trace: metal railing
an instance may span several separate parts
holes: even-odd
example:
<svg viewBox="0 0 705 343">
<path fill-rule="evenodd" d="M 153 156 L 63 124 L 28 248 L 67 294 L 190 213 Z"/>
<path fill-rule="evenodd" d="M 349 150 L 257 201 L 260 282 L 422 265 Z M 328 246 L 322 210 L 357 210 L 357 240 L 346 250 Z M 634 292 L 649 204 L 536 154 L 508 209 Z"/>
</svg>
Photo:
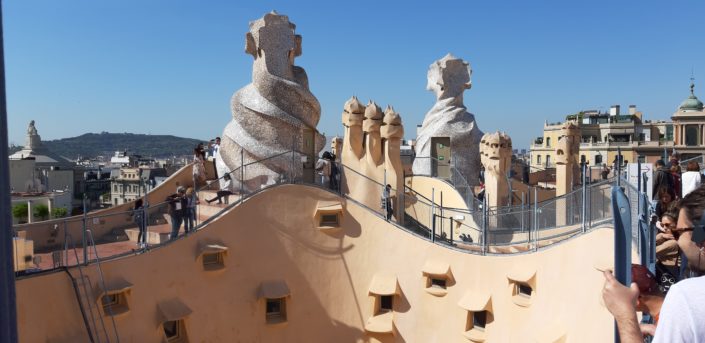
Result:
<svg viewBox="0 0 705 343">
<path fill-rule="evenodd" d="M 416 176 L 414 175 L 434 177 L 442 179 L 450 183 L 459 193 L 465 202 L 467 207 L 470 209 L 477 209 L 480 202 L 480 200 L 475 196 L 473 188 L 468 181 L 467 176 L 457 169 L 454 164 L 432 157 L 421 157 L 417 156 L 413 160 L 420 160 L 429 159 L 430 171 L 428 174 L 422 174 L 404 175 L 407 176 Z M 441 167 L 447 167 L 449 171 L 448 176 L 439 176 L 437 172 L 433 174 L 433 171 L 438 171 Z M 479 177 L 479 174 L 473 177 Z"/>
<path fill-rule="evenodd" d="M 30 239 L 49 239 L 55 241 L 51 248 L 36 252 L 34 256 L 41 256 L 32 267 L 20 274 L 93 263 L 101 260 L 138 254 L 158 248 L 204 227 L 228 210 L 264 190 L 284 184 L 304 184 L 325 189 L 356 202 L 387 221 L 387 209 L 383 182 L 376 181 L 341 163 L 333 163 L 338 171 L 339 179 L 324 184 L 316 176 L 307 178 L 301 173 L 299 152 L 289 151 L 262 160 L 244 164 L 239 168 L 229 172 L 235 183 L 229 204 L 209 208 L 210 215 L 200 215 L 206 206 L 201 198 L 195 227 L 187 233 L 179 225 L 176 237 L 172 233 L 172 218 L 169 214 L 167 201 L 143 207 L 144 233 L 151 244 L 140 246 L 134 243 L 140 231 L 139 223 L 135 223 L 135 210 L 101 215 L 87 214 L 83 217 L 66 219 L 43 237 L 26 237 Z M 393 213 L 388 221 L 398 227 L 438 244 L 476 254 L 508 254 L 539 250 L 586 232 L 612 224 L 611 191 L 613 183 L 622 178 L 593 183 L 583 182 L 581 186 L 568 194 L 541 202 L 525 203 L 508 207 L 492 208 L 480 202 L 469 210 L 444 206 L 440 194 L 435 194 L 428 198 L 406 186 L 402 191 L 393 188 L 388 199 Z M 650 206 L 639 206 L 647 201 L 644 194 L 625 182 L 621 182 L 630 200 L 634 203 L 631 207 L 634 217 L 650 218 Z M 82 236 L 96 228 L 104 228 L 110 224 L 111 231 L 96 242 L 72 239 L 77 235 Z M 197 193 L 213 192 L 224 174 L 217 180 L 213 180 L 197 189 Z M 69 229 L 69 221 L 82 221 L 82 230 L 77 232 Z M 69 246 L 76 246 L 84 255 L 69 256 Z M 640 234 L 636 223 L 632 231 L 637 243 Z M 272 171 L 273 159 L 280 168 Z M 102 248 L 111 244 L 113 248 L 101 252 Z M 640 235 L 647 240 L 648 231 Z M 640 253 L 652 253 L 644 249 Z M 350 182 L 354 189 L 347 188 Z M 537 199 L 535 188 L 533 198 Z"/>
</svg>

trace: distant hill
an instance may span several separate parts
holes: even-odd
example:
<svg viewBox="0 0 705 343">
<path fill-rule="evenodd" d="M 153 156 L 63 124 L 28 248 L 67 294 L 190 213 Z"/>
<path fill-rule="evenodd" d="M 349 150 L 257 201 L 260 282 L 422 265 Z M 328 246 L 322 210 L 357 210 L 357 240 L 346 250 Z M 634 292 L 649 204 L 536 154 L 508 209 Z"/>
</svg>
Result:
<svg viewBox="0 0 705 343">
<path fill-rule="evenodd" d="M 104 132 L 100 133 L 88 133 L 80 136 L 47 141 L 43 141 L 43 145 L 52 152 L 70 159 L 76 159 L 79 155 L 87 158 L 101 155 L 107 157 L 112 156 L 115 151 L 127 150 L 128 154 L 134 154 L 152 157 L 163 157 L 185 155 L 191 155 L 195 146 L 201 141 L 196 139 L 186 138 L 169 135 L 154 135 L 123 133 L 113 133 Z"/>
</svg>

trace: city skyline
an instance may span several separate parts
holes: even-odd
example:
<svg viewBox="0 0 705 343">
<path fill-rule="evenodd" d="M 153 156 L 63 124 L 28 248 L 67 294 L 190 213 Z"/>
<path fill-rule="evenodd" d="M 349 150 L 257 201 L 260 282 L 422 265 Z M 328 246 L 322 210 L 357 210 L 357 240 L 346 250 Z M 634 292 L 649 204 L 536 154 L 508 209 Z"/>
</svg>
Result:
<svg viewBox="0 0 705 343">
<path fill-rule="evenodd" d="M 35 120 L 43 141 L 102 131 L 163 134 L 202 139 L 219 136 L 230 118 L 230 96 L 251 81 L 252 58 L 244 52 L 246 23 L 274 9 L 288 16 L 303 37 L 303 55 L 295 61 L 308 72 L 311 90 L 321 103 L 323 113 L 317 129 L 329 136 L 343 133 L 340 119 L 343 103 L 354 94 L 363 101 L 374 100 L 381 106 L 392 105 L 402 115 L 408 140 L 416 137 L 413 129 L 435 102 L 434 95 L 425 89 L 427 66 L 449 52 L 471 63 L 473 88 L 465 92 L 465 104 L 485 133 L 501 129 L 511 135 L 515 148 L 527 148 L 532 138 L 541 135 L 543 121 L 562 121 L 566 115 L 585 109 L 608 110 L 610 105 L 636 105 L 649 120 L 667 120 L 687 94 L 692 70 L 696 79 L 695 95 L 703 94 L 698 78 L 705 66 L 701 57 L 705 49 L 696 39 L 702 31 L 697 20 L 705 5 L 691 1 L 668 5 L 652 2 L 569 4 L 550 2 L 539 4 L 508 3 L 410 7 L 399 4 L 361 3 L 353 9 L 327 3 L 294 5 L 283 2 L 248 4 L 169 2 L 102 4 L 80 1 L 65 4 L 38 1 L 4 3 L 9 142 L 23 146 L 28 121 Z"/>
</svg>

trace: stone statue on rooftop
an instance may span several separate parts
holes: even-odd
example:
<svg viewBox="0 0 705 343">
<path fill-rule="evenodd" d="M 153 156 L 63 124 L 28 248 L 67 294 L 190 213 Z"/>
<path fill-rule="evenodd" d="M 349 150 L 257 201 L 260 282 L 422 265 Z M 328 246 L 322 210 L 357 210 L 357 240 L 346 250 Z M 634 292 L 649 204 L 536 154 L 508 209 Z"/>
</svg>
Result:
<svg viewBox="0 0 705 343">
<path fill-rule="evenodd" d="M 471 87 L 470 77 L 472 72 L 468 62 L 447 53 L 446 56 L 430 65 L 427 76 L 428 80 L 427 89 L 433 92 L 437 98 L 437 102 L 427 113 L 418 134 L 416 142 L 416 158 L 413 164 L 413 174 L 431 174 L 432 138 L 437 137 L 450 137 L 450 161 L 446 161 L 458 171 L 471 187 L 479 184 L 480 159 L 479 150 L 479 144 L 483 134 L 477 125 L 474 115 L 468 112 L 463 102 L 463 92 Z"/>
<path fill-rule="evenodd" d="M 309 91 L 307 75 L 303 68 L 294 65 L 294 59 L 301 54 L 301 36 L 295 33 L 295 25 L 284 15 L 280 15 L 273 11 L 250 23 L 246 39 L 245 51 L 254 57 L 252 82 L 235 93 L 231 101 L 232 120 L 224 129 L 220 151 L 221 161 L 215 160 L 219 176 L 231 171 L 236 185 L 243 181 L 245 188 L 254 189 L 284 176 L 301 176 L 309 167 L 312 171 L 315 157 L 325 144 L 325 138 L 316 129 L 320 116 L 320 104 L 314 95 Z M 290 154 L 250 165 L 249 163 L 262 160 L 295 149 L 295 158 Z M 243 163 L 248 166 L 242 173 L 236 171 Z"/>
<path fill-rule="evenodd" d="M 28 126 L 26 139 L 24 148 L 28 150 L 36 149 L 40 148 L 41 144 L 41 139 L 35 126 L 35 121 L 31 119 Z"/>
</svg>

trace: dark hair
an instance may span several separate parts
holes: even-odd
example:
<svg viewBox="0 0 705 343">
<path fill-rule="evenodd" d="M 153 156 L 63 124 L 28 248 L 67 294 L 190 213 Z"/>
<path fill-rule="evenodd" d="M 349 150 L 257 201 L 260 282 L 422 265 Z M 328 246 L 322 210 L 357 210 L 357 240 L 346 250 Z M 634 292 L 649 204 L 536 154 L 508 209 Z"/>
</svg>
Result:
<svg viewBox="0 0 705 343">
<path fill-rule="evenodd" d="M 136 200 L 134 205 L 134 209 L 137 209 L 143 206 L 143 201 L 141 198 Z"/>
<path fill-rule="evenodd" d="M 692 161 L 688 162 L 686 169 L 688 171 L 698 171 L 700 170 L 699 165 L 696 161 Z"/>
<path fill-rule="evenodd" d="M 660 166 L 665 166 L 665 164 L 663 160 L 660 159 L 656 161 L 655 164 L 657 167 Z"/>
<path fill-rule="evenodd" d="M 679 213 L 681 209 L 684 209 L 687 216 L 690 221 L 694 222 L 699 221 L 705 211 L 705 187 L 702 186 L 687 194 L 678 204 L 677 208 Z"/>
<path fill-rule="evenodd" d="M 220 140 L 221 138 L 220 137 L 216 137 L 215 140 Z"/>
<path fill-rule="evenodd" d="M 231 178 L 230 173 L 226 173 L 223 177 L 224 180 L 231 180 Z"/>
<path fill-rule="evenodd" d="M 671 201 L 675 200 L 675 198 L 676 198 L 674 189 L 670 187 L 660 187 L 658 190 L 658 196 L 659 202 L 660 202 L 663 195 L 668 195 L 671 197 Z"/>
</svg>

